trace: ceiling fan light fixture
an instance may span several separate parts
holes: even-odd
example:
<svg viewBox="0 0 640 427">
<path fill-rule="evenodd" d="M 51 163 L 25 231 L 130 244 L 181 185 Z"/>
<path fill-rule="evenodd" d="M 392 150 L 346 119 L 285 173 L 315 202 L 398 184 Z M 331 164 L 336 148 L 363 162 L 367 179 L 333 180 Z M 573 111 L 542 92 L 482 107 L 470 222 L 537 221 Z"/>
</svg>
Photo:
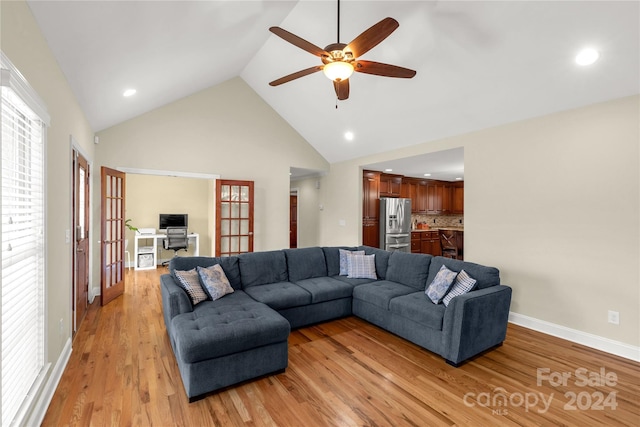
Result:
<svg viewBox="0 0 640 427">
<path fill-rule="evenodd" d="M 333 81 L 339 82 L 347 79 L 351 76 L 354 71 L 354 67 L 351 63 L 342 61 L 328 62 L 323 68 L 323 72 L 326 77 Z"/>
</svg>

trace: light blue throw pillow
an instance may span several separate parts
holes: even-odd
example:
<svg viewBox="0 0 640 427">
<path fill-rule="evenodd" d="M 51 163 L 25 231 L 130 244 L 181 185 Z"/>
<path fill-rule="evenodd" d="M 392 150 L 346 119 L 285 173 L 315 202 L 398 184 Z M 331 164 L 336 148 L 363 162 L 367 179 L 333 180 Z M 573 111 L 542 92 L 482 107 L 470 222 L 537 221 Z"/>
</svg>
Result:
<svg viewBox="0 0 640 427">
<path fill-rule="evenodd" d="M 473 289 L 477 281 L 470 276 L 468 274 L 465 270 L 462 270 L 457 276 L 453 285 L 442 301 L 445 306 L 446 307 L 454 297 L 467 293 Z"/>
<path fill-rule="evenodd" d="M 199 266 L 197 268 L 198 275 L 205 291 L 209 296 L 210 299 L 214 301 L 226 295 L 234 292 L 234 291 L 222 268 L 218 263 L 214 265 L 206 268 Z"/>
<path fill-rule="evenodd" d="M 434 304 L 439 304 L 452 285 L 457 275 L 457 273 L 448 269 L 444 264 L 440 269 L 430 285 L 427 288 L 425 292 Z"/>
<path fill-rule="evenodd" d="M 354 251 L 339 249 L 339 261 L 340 259 L 339 275 L 346 276 L 348 275 L 349 262 L 350 256 L 355 254 L 359 255 L 363 255 L 365 254 L 364 250 L 358 251 Z"/>
</svg>

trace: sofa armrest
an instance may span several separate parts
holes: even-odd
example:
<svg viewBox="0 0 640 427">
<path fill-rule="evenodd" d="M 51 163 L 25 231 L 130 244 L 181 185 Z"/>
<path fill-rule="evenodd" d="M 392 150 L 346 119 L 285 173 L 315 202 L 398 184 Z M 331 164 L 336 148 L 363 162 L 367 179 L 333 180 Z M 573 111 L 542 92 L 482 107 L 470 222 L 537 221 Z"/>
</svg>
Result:
<svg viewBox="0 0 640 427">
<path fill-rule="evenodd" d="M 455 366 L 468 359 L 490 348 L 500 344 L 504 341 L 506 334 L 512 290 L 509 286 L 498 285 L 487 288 L 470 292 L 452 299 L 446 310 L 443 324 L 444 358 L 451 364 Z"/>
<path fill-rule="evenodd" d="M 170 274 L 165 274 L 160 277 L 163 313 L 166 329 L 171 337 L 171 320 L 177 315 L 184 313 L 193 311 L 193 306 L 186 292 L 178 285 Z"/>
</svg>

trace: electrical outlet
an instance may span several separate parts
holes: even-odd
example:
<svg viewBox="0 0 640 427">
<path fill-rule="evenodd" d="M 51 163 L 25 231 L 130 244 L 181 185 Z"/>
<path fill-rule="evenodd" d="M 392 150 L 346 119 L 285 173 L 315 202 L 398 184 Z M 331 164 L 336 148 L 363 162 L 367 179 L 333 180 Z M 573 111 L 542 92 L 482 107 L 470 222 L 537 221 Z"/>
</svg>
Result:
<svg viewBox="0 0 640 427">
<path fill-rule="evenodd" d="M 619 323 L 619 312 L 610 310 L 608 312 L 608 322 L 613 324 L 618 325 Z"/>
</svg>

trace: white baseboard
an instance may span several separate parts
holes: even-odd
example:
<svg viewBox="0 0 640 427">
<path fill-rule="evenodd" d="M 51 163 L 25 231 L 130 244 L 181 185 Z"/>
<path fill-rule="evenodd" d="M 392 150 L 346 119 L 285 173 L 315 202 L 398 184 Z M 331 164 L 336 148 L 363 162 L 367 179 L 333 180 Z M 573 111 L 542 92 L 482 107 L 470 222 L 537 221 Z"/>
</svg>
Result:
<svg viewBox="0 0 640 427">
<path fill-rule="evenodd" d="M 509 317 L 509 322 L 521 326 L 583 345 L 635 361 L 640 362 L 640 347 L 633 346 L 628 344 L 581 331 L 548 322 L 517 313 L 510 312 Z"/>
<path fill-rule="evenodd" d="M 59 383 L 70 358 L 72 351 L 72 341 L 69 337 L 63 349 L 63 350 L 50 375 L 39 398 L 35 405 L 28 422 L 26 425 L 32 426 L 41 425 L 43 421 L 56 389 Z"/>
</svg>

